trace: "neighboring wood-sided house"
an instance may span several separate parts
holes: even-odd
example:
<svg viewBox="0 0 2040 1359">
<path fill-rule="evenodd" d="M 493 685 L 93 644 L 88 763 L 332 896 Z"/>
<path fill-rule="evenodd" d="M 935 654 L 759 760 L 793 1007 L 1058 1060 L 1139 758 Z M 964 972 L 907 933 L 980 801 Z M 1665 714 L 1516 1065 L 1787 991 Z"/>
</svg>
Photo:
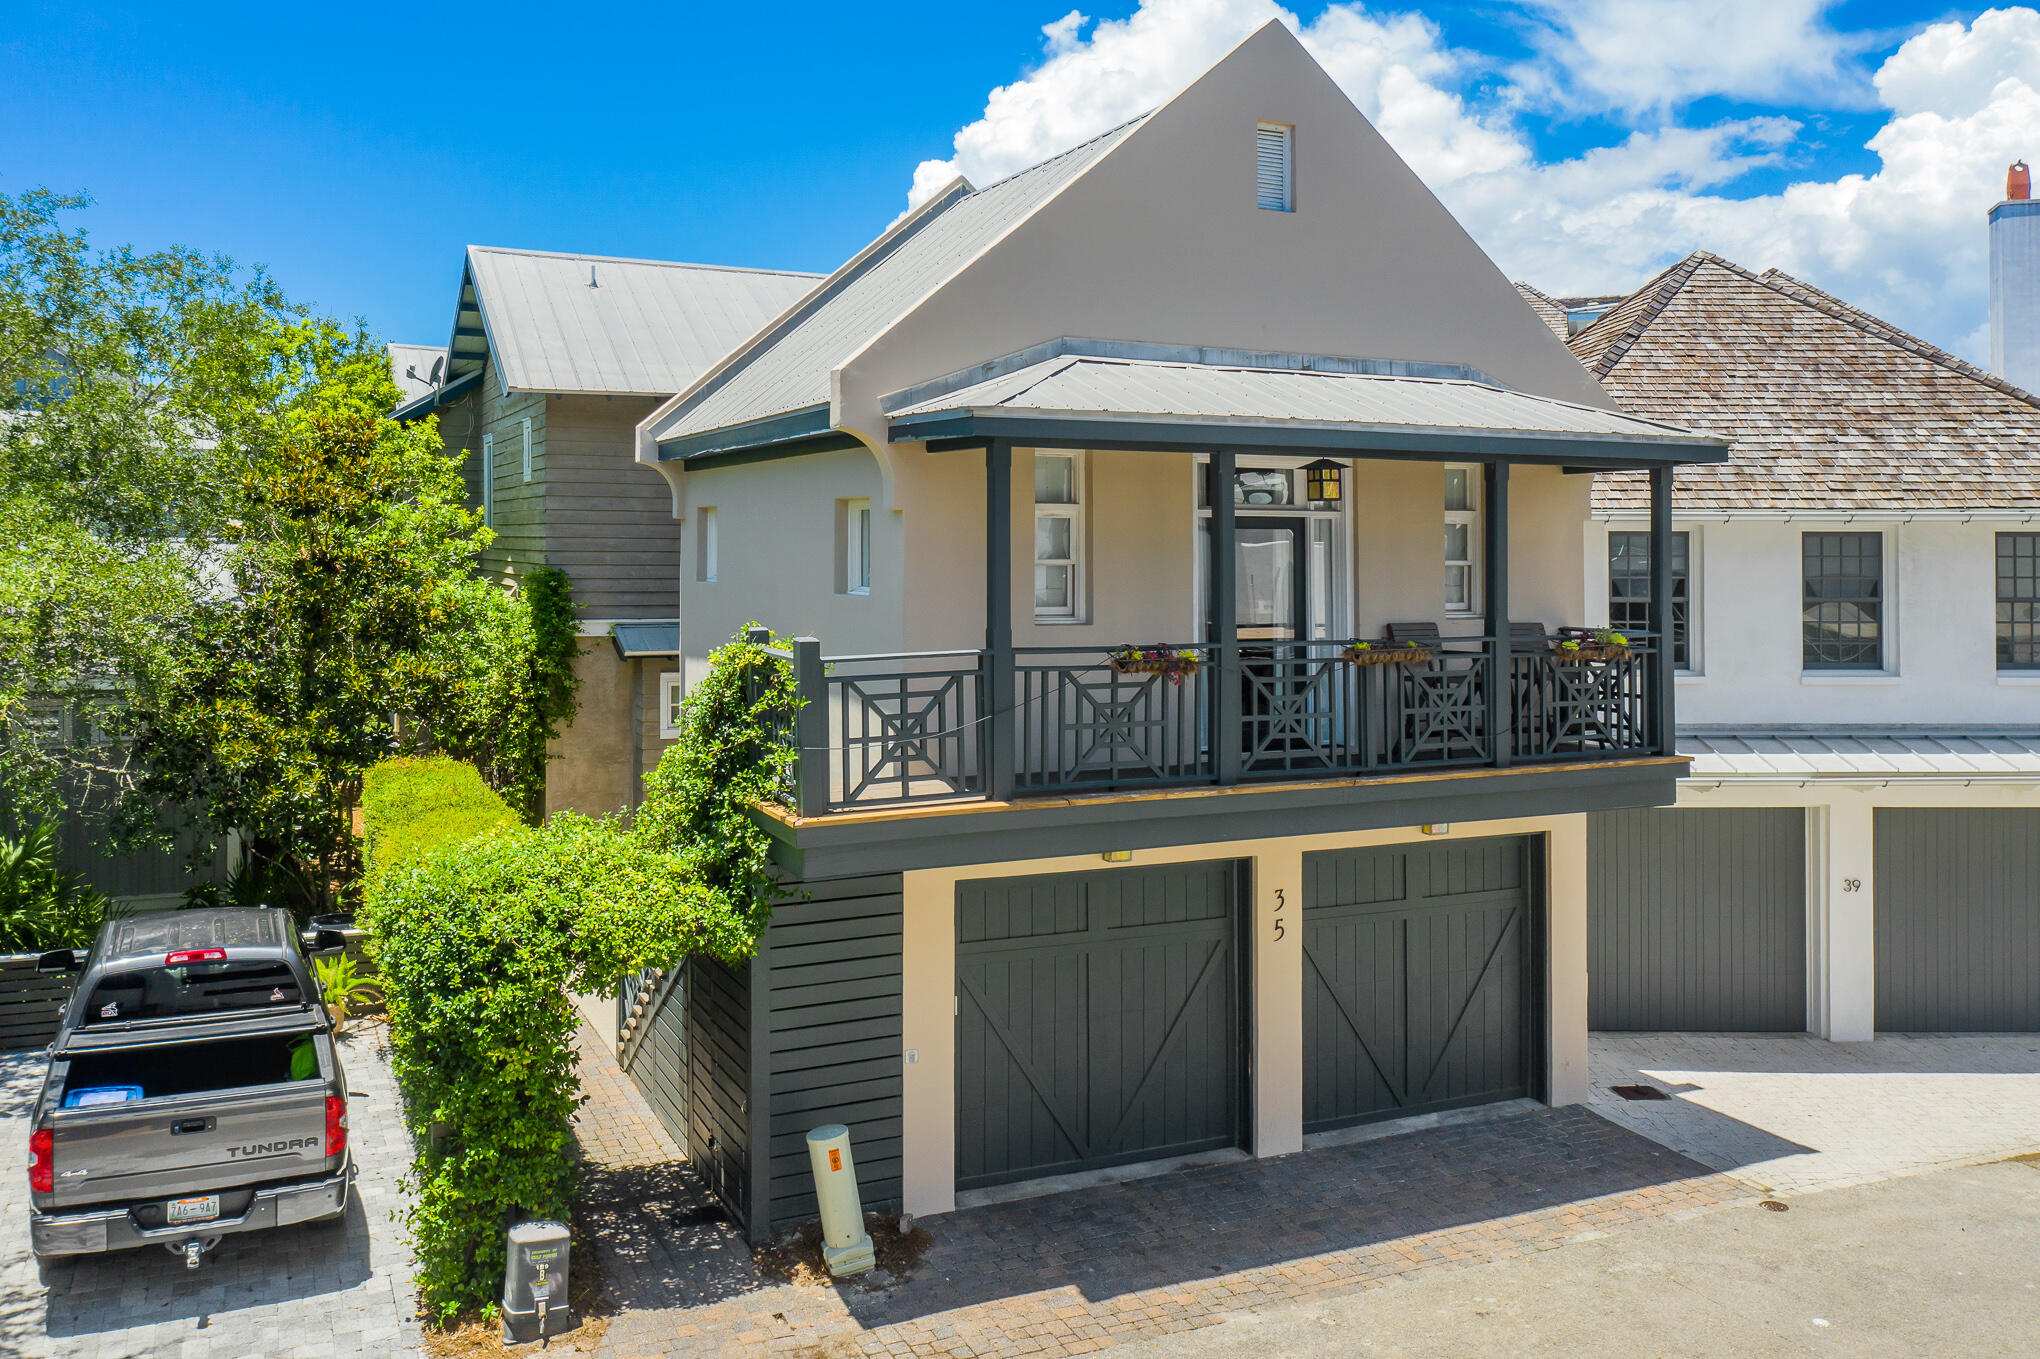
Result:
<svg viewBox="0 0 2040 1359">
<path fill-rule="evenodd" d="M 675 668 L 678 547 L 669 490 L 657 475 L 633 464 L 633 429 L 659 402 L 692 384 L 724 354 L 797 301 L 817 280 L 808 274 L 472 246 L 466 251 L 448 347 L 391 346 L 399 383 L 428 380 L 397 412 L 401 419 L 434 418 L 448 447 L 462 455 L 473 498 L 497 536 L 484 555 L 484 569 L 509 583 L 525 570 L 549 564 L 568 573 L 581 626 L 579 713 L 554 746 L 547 779 L 547 806 L 601 814 L 636 805 L 642 780 L 672 736 L 672 715 L 660 677 Z"/>
<path fill-rule="evenodd" d="M 1572 350 L 1625 410 L 1732 440 L 1730 460 L 1679 470 L 1669 587 L 1681 750 L 1695 759 L 1674 810 L 1614 812 L 1591 819 L 1590 1018 L 1595 1028 L 1811 1032 L 1838 1040 L 1869 1040 L 1878 1031 L 2040 1031 L 2040 399 L 1793 277 L 1693 253 L 1571 338 Z M 1651 615 L 1649 489 L 1634 475 L 1598 478 L 1585 558 L 1591 620 L 1626 627 Z"/>
<path fill-rule="evenodd" d="M 1586 1095 L 1587 814 L 1670 803 L 1686 763 L 1673 753 L 1671 662 L 1654 626 L 1631 629 L 1627 649 L 1556 635 L 1580 623 L 1594 471 L 1637 470 L 1668 525 L 1672 466 L 1724 457 L 1722 441 L 1621 412 L 1287 29 L 1271 22 L 1159 109 L 995 185 L 953 184 L 910 212 L 789 311 L 639 423 L 638 458 L 667 477 L 681 522 L 680 648 L 688 675 L 749 619 L 789 636 L 805 704 L 787 732 L 800 766 L 784 805 L 759 809 L 794 886 L 746 968 L 696 962 L 635 989 L 622 1047 L 630 1071 L 754 1238 L 814 1212 L 803 1132 L 825 1122 L 850 1126 L 866 1202 L 934 1214 L 1029 1181 L 1226 1148 L 1273 1156 L 1352 1124 L 1523 1097 L 1567 1104 Z"/>
</svg>

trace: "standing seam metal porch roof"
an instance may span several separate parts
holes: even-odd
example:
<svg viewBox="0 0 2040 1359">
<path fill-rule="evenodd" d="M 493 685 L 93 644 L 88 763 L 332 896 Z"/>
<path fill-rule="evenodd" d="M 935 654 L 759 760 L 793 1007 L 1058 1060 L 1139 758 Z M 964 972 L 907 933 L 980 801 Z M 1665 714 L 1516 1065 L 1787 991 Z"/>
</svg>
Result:
<svg viewBox="0 0 2040 1359">
<path fill-rule="evenodd" d="M 829 403 L 832 371 L 875 336 L 884 331 L 1115 146 L 1142 120 L 1137 118 L 1071 150 L 980 190 L 961 181 L 888 232 L 816 289 L 802 307 L 753 341 L 655 427 L 656 438 L 663 441 L 751 423 Z"/>
<path fill-rule="evenodd" d="M 1692 757 L 1691 777 L 1700 781 L 1715 779 L 1762 782 L 1929 780 L 1975 782 L 2040 780 L 2040 728 L 1974 731 L 1834 728 L 1823 730 L 1684 731 L 1678 735 L 1678 753 Z"/>
<path fill-rule="evenodd" d="M 1335 435 L 1359 448 L 1448 441 L 1465 445 L 1541 440 L 1561 442 L 1581 456 L 1622 456 L 1647 447 L 1674 461 L 1709 460 L 1727 455 L 1724 441 L 1679 427 L 1464 379 L 1218 365 L 1065 355 L 890 412 L 892 438 L 908 440 L 953 436 L 963 420 L 985 425 L 1016 416 L 1106 423 L 1136 429 L 1145 424 L 1279 427 L 1307 439 L 1313 430 Z"/>
</svg>

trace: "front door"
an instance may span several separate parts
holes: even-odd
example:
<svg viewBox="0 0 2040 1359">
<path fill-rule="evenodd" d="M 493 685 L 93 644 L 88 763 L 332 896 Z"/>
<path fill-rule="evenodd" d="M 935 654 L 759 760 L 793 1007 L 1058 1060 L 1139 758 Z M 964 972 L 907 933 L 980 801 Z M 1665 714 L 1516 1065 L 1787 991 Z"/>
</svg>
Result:
<svg viewBox="0 0 2040 1359">
<path fill-rule="evenodd" d="M 1237 634 L 1241 647 L 1241 747 L 1249 773 L 1259 766 L 1289 772 L 1323 748 L 1332 716 L 1330 695 L 1312 682 L 1316 669 L 1309 654 L 1310 576 L 1307 553 L 1309 522 L 1299 518 L 1242 518 L 1236 525 Z"/>
<path fill-rule="evenodd" d="M 1300 519 L 1241 519 L 1236 524 L 1237 629 L 1239 641 L 1268 653 L 1269 644 L 1300 641 L 1306 636 L 1309 573 L 1305 552 L 1308 523 Z"/>
</svg>

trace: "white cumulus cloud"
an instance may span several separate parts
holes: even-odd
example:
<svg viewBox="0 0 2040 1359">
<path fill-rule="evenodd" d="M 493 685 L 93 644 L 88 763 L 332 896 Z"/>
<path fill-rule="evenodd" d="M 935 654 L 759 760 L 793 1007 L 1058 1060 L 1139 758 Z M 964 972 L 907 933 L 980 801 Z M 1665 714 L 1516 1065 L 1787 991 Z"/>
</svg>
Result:
<svg viewBox="0 0 2040 1359">
<path fill-rule="evenodd" d="M 1605 0 L 1530 5 L 1534 61 L 1509 67 L 1499 85 L 1479 79 L 1499 69 L 1492 60 L 1451 48 L 1430 18 L 1337 2 L 1307 23 L 1269 0 L 1147 0 L 1127 18 L 1094 23 L 1076 10 L 1044 27 L 1044 60 L 1025 77 L 991 91 L 983 115 L 956 133 L 953 156 L 917 167 L 909 200 L 917 203 L 960 173 L 981 185 L 1028 166 L 1163 102 L 1269 18 L 1283 21 L 1506 271 L 1556 293 L 1624 292 L 1692 249 L 1708 249 L 1753 268 L 1780 267 L 1971 358 L 1982 357 L 1986 281 L 1985 211 L 2001 192 L 2005 164 L 2040 147 L 2040 12 L 2020 6 L 1930 25 L 1911 36 L 1872 73 L 1854 65 L 1867 39 L 1831 29 L 1822 0 L 1708 0 L 1664 6 Z M 1866 147 L 1878 160 L 1874 173 L 1822 176 L 1798 144 L 1803 128 L 1787 111 L 1861 103 L 1880 109 L 1886 118 Z M 1552 100 L 1589 101 L 1634 121 L 1629 132 L 1566 160 L 1540 160 L 1522 120 Z M 1686 125 L 1675 111 L 1711 93 L 1781 109 L 1778 114 Z M 1748 171 L 1780 165 L 1807 175 L 1772 193 L 1737 192 Z"/>
</svg>

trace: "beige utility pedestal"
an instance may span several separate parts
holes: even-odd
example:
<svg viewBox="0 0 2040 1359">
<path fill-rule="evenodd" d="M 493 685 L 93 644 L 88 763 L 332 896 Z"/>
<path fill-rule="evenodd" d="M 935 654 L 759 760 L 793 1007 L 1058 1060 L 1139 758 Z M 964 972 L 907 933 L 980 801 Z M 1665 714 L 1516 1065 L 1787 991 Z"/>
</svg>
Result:
<svg viewBox="0 0 2040 1359">
<path fill-rule="evenodd" d="M 841 1124 L 820 1126 L 806 1134 L 823 1230 L 825 1263 L 833 1276 L 844 1277 L 868 1271 L 876 1265 L 872 1243 L 863 1226 L 863 1217 L 847 1127 Z"/>
</svg>

